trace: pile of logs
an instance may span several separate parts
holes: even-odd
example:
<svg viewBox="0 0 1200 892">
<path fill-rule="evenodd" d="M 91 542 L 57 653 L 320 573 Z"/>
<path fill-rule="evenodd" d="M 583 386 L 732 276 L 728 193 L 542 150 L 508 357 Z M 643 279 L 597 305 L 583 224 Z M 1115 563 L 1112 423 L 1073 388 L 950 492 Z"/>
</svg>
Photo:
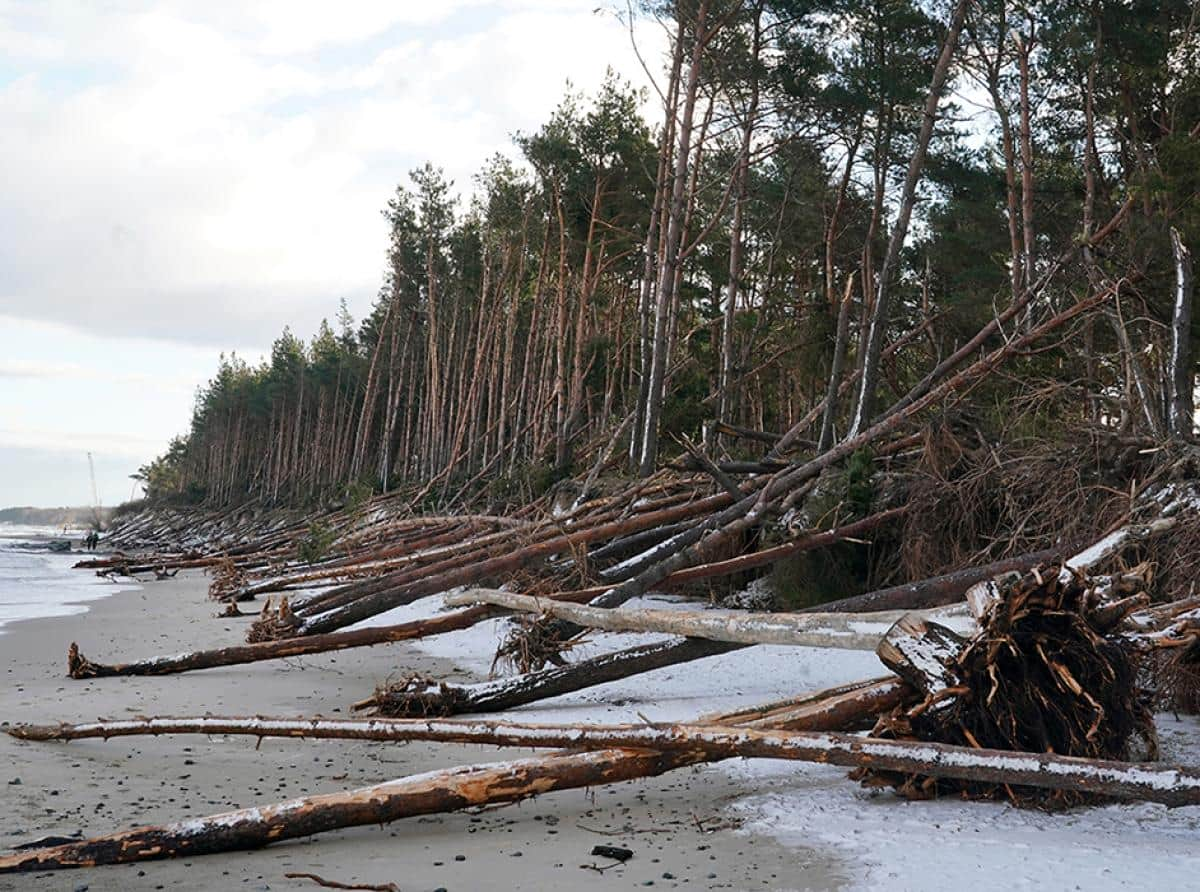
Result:
<svg viewBox="0 0 1200 892">
<path fill-rule="evenodd" d="M 848 766 L 866 781 L 890 783 L 909 795 L 1005 796 L 1018 804 L 1075 804 L 1096 796 L 1184 805 L 1200 803 L 1200 772 L 1131 759 L 1155 756 L 1146 700 L 1169 663 L 1177 678 L 1200 662 L 1200 605 L 1193 599 L 1150 605 L 1150 567 L 1123 565 L 1122 555 L 1164 533 L 1200 522 L 1196 488 L 1164 460 L 1131 495 L 1129 516 L 1094 542 L 1053 541 L 1041 550 L 788 613 L 632 609 L 624 605 L 652 590 L 697 595 L 697 583 L 741 581 L 784 558 L 887 535 L 911 509 L 902 496 L 854 515 L 844 506 L 809 516 L 839 465 L 866 449 L 879 469 L 903 467 L 924 442 L 914 423 L 920 413 L 948 402 L 1042 338 L 1110 300 L 1113 289 L 1099 289 L 1059 312 L 998 339 L 1034 296 L 1028 291 L 859 432 L 822 451 L 805 439 L 822 407 L 773 440 L 760 461 L 717 463 L 691 442 L 677 468 L 599 493 L 591 472 L 569 502 L 549 496 L 507 516 L 410 517 L 401 497 L 389 496 L 314 518 L 271 512 L 149 514 L 128 524 L 116 543 L 167 542 L 167 553 L 108 557 L 88 566 L 130 573 L 202 568 L 214 574 L 211 593 L 231 611 L 256 597 L 267 599 L 242 643 L 205 651 L 102 664 L 69 647 L 68 671 L 73 678 L 171 674 L 429 637 L 511 614 L 525 618 L 504 650 L 522 672 L 466 686 L 417 677 L 377 690 L 354 705 L 372 715 L 358 719 L 171 717 L 9 729 L 30 740 L 182 733 L 450 741 L 559 749 L 544 758 L 460 768 L 159 827 L 146 827 L 0 859 L 0 872 L 125 862 L 246 848 L 334 829 L 523 798 L 537 793 L 651 776 L 682 767 L 734 757 L 783 758 Z M 872 649 L 890 674 L 843 687 L 672 726 L 531 725 L 448 718 L 453 715 L 492 713 L 661 668 L 763 644 Z M 585 629 L 657 632 L 653 642 L 573 662 L 564 651 Z M 446 611 L 425 619 L 361 627 L 423 597 L 447 594 Z M 317 522 L 331 544 L 321 556 L 303 548 Z"/>
<path fill-rule="evenodd" d="M 1040 556 L 860 596 L 797 614 L 740 611 L 624 609 L 572 603 L 582 598 L 534 596 L 478 587 L 452 592 L 444 599 L 453 610 L 420 626 L 473 611 L 472 618 L 512 613 L 590 629 L 643 631 L 675 636 L 663 642 L 476 685 L 455 687 L 415 678 L 360 703 L 378 714 L 368 718 L 165 717 L 11 728 L 8 733 L 27 740 L 68 740 L 152 734 L 203 734 L 475 743 L 560 750 L 545 757 L 464 767 L 168 825 L 143 828 L 0 858 L 0 872 L 107 864 L 248 848 L 333 829 L 519 799 L 550 791 L 658 775 L 681 767 L 730 758 L 782 758 L 847 766 L 866 782 L 892 784 L 908 795 L 929 796 L 948 791 L 976 797 L 1002 796 L 1018 804 L 1072 805 L 1099 799 L 1136 799 L 1172 805 L 1200 804 L 1200 771 L 1148 761 L 1156 756 L 1140 662 L 1161 651 L 1188 652 L 1200 634 L 1200 606 L 1195 599 L 1151 607 L 1143 591 L 1148 569 L 1120 567 L 1119 556 L 1131 546 L 1181 523 L 1197 523 L 1191 489 L 1168 486 L 1146 501 L 1162 508 L 1154 519 L 1125 525 L 1066 560 L 1047 562 Z M 874 649 L 891 675 L 679 725 L 534 725 L 482 720 L 446 720 L 446 714 L 491 712 L 686 659 L 763 644 Z M 154 672 L 153 660 L 126 666 L 98 666 L 72 654 L 72 673 L 80 677 Z M 227 651 L 296 647 L 325 638 L 379 633 L 368 629 L 239 646 Z M 180 671 L 223 663 L 199 654 L 158 661 L 162 671 Z M 1118 568 L 1112 575 L 1095 575 L 1104 566 Z M 874 726 L 868 737 L 851 733 Z"/>
</svg>

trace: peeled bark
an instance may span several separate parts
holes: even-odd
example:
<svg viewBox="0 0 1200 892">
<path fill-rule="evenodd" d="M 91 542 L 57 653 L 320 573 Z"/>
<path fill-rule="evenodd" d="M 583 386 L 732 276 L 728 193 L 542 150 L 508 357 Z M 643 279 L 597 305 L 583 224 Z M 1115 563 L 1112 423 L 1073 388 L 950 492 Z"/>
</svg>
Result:
<svg viewBox="0 0 1200 892">
<path fill-rule="evenodd" d="M 145 828 L 56 848 L 0 859 L 0 873 L 91 866 L 260 847 L 278 839 L 293 838 L 332 829 L 380 823 L 401 817 L 478 805 L 516 801 L 541 792 L 653 776 L 697 762 L 692 752 L 658 753 L 639 749 L 591 753 L 568 753 L 522 762 L 461 768 L 417 776 L 348 793 L 307 798 L 264 809 L 250 809 L 160 828 Z M 795 730 L 820 731 L 853 727 L 893 706 L 908 694 L 869 682 L 861 697 L 848 690 L 810 695 L 797 704 L 778 705 L 776 722 Z M 714 717 L 714 722 L 735 725 L 743 720 L 737 715 Z M 769 716 L 759 711 L 745 721 L 761 723 L 770 720 Z M 287 812 L 303 812 L 302 824 L 291 821 Z M 452 800 L 452 796 L 475 795 L 474 801 Z M 202 838 L 201 849 L 195 842 L 198 833 Z"/>
<path fill-rule="evenodd" d="M 610 609 L 570 604 L 502 591 L 475 589 L 447 597 L 447 606 L 482 604 L 555 617 L 589 628 L 611 631 L 647 632 L 746 644 L 765 644 L 874 650 L 891 625 L 910 615 L 908 611 L 887 611 L 871 613 L 762 613 L 737 611 L 723 614 L 709 611 L 654 609 Z M 864 631 L 858 627 L 872 624 L 880 626 L 876 632 Z"/>
<path fill-rule="evenodd" d="M 0 858 L 0 872 L 23 872 L 132 862 L 255 848 L 274 842 L 344 827 L 384 823 L 407 816 L 455 811 L 469 806 L 514 801 L 550 791 L 657 775 L 686 765 L 737 757 L 787 759 L 961 780 L 1083 792 L 1123 799 L 1157 802 L 1172 807 L 1200 804 L 1200 771 L 1176 766 L 1110 761 L 860 737 L 846 734 L 735 729 L 709 726 L 537 726 L 418 722 L 413 726 L 446 727 L 447 739 L 503 745 L 586 748 L 595 751 L 432 772 L 348 792 L 301 798 L 158 827 L 145 827 L 106 836 Z"/>
<path fill-rule="evenodd" d="M 66 845 L 30 851 L 0 858 L 0 873 L 39 871 L 164 859 L 259 848 L 271 843 L 347 827 L 383 824 L 404 817 L 455 811 L 472 806 L 513 802 L 546 792 L 654 776 L 699 760 L 694 754 L 609 750 L 596 752 L 567 754 L 510 762 L 477 765 L 427 773 L 351 791 L 312 796 L 154 827 L 144 827 Z"/>
</svg>

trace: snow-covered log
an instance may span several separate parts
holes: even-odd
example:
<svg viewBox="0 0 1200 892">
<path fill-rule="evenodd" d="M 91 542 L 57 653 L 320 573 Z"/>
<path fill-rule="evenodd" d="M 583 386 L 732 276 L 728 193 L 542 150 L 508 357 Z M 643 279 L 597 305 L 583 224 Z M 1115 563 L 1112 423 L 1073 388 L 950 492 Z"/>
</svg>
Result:
<svg viewBox="0 0 1200 892">
<path fill-rule="evenodd" d="M 856 614 L 844 613 L 782 613 L 728 612 L 640 608 L 609 609 L 572 604 L 508 592 L 486 589 L 471 589 L 445 597 L 446 606 L 485 604 L 523 612 L 544 614 L 589 628 L 612 631 L 653 632 L 736 643 L 789 645 L 874 650 L 889 627 L 906 615 L 907 611 L 886 611 Z"/>
<path fill-rule="evenodd" d="M 156 827 L 147 827 L 0 858 L 0 872 L 33 871 L 160 859 L 260 847 L 278 841 L 350 826 L 384 823 L 407 816 L 455 811 L 469 806 L 515 801 L 544 792 L 656 775 L 686 765 L 738 757 L 786 759 L 982 782 L 1072 791 L 1179 806 L 1200 804 L 1200 771 L 1175 766 L 1072 758 L 1046 753 L 1027 753 L 871 738 L 835 733 L 807 733 L 698 726 L 584 726 L 412 721 L 413 732 L 440 739 L 511 746 L 566 747 L 593 751 L 438 771 L 346 792 L 307 797 Z"/>
</svg>

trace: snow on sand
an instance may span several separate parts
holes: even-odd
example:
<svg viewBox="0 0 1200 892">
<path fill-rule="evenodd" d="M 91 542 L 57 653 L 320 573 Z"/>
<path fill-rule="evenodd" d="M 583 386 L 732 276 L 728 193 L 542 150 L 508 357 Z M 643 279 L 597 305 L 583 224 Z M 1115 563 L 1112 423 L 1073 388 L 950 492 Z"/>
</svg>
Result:
<svg viewBox="0 0 1200 892">
<path fill-rule="evenodd" d="M 743 832 L 763 833 L 796 848 L 827 847 L 847 862 L 855 887 L 900 889 L 1029 888 L 1049 889 L 1192 888 L 1200 875 L 1200 806 L 1177 809 L 1145 804 L 1117 804 L 1054 814 L 1013 808 L 1004 804 L 955 801 L 906 802 L 887 792 L 870 792 L 847 779 L 844 769 L 769 760 L 738 760 L 713 767 L 758 792 L 732 803 L 730 810 L 745 821 Z M 873 653 L 798 647 L 760 646 L 653 672 L 506 712 L 514 721 L 595 722 L 682 721 L 882 674 L 884 670 Z M 469 629 L 415 642 L 420 649 L 475 672 L 486 673 L 507 621 L 494 619 Z M 1159 716 L 1165 760 L 1200 766 L 1200 720 Z M 600 633 L 571 655 L 575 659 L 662 639 L 657 635 Z M 395 623 L 432 615 L 440 609 L 441 596 L 424 599 L 371 620 L 371 625 Z M 631 602 L 630 606 L 671 606 L 677 599 L 654 595 Z"/>
</svg>

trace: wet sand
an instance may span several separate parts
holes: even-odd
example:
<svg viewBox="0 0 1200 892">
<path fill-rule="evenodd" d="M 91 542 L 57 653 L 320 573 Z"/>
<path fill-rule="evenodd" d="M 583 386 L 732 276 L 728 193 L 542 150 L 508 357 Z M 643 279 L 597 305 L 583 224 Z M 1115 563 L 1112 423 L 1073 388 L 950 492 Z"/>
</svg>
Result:
<svg viewBox="0 0 1200 892">
<path fill-rule="evenodd" d="M 720 768 L 704 767 L 592 790 L 564 791 L 493 810 L 402 820 L 389 825 L 347 829 L 248 852 L 53 873 L 0 875 L 1 890 L 321 889 L 310 880 L 284 878 L 285 872 L 306 872 L 344 883 L 394 883 L 403 890 L 692 888 L 773 890 L 836 888 L 847 873 L 828 851 L 795 849 L 727 827 L 729 802 L 759 792 L 753 780 L 736 785 Z M 123 678 L 74 681 L 65 676 L 66 647 L 77 640 L 84 655 L 102 663 L 240 642 L 249 619 L 215 619 L 205 575 L 182 575 L 90 603 L 87 614 L 9 624 L 0 633 L 0 720 L 11 722 L 75 721 L 161 714 L 349 715 L 349 706 L 383 680 L 416 672 L 468 682 L 469 674 L 403 643 L 159 678 Z M 529 756 L 531 752 L 465 745 L 273 740 L 188 736 L 29 744 L 0 734 L 0 851 L 45 836 L 87 836 L 367 785 L 437 768 Z M 623 845 L 636 853 L 628 863 L 599 872 L 580 866 L 613 864 L 589 854 L 595 844 Z"/>
</svg>

